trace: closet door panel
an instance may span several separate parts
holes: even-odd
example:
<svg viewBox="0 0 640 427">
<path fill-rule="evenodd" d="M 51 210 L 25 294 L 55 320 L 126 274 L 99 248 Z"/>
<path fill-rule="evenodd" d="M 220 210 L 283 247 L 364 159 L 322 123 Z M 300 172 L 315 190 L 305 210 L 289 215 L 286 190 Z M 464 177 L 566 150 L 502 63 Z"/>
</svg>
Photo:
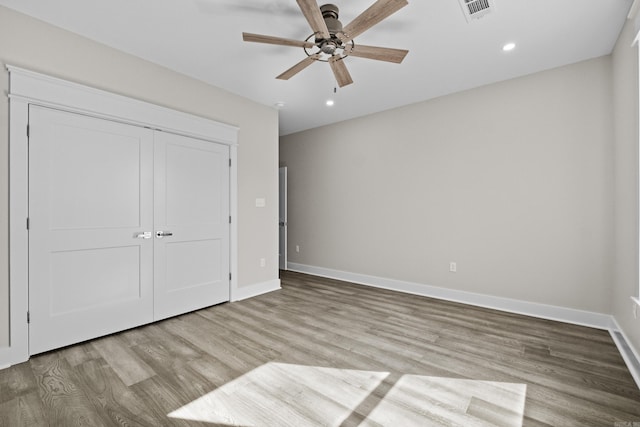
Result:
<svg viewBox="0 0 640 427">
<path fill-rule="evenodd" d="M 153 132 L 147 129 L 40 107 L 30 107 L 29 169 L 29 302 L 30 322 L 29 329 L 30 355 L 150 322 L 153 318 L 153 240 L 137 238 L 138 233 L 153 230 Z"/>
<path fill-rule="evenodd" d="M 154 263 L 155 289 L 154 304 L 156 320 L 220 303 L 229 300 L 229 150 L 228 146 L 158 131 L 155 136 L 155 246 Z"/>
</svg>

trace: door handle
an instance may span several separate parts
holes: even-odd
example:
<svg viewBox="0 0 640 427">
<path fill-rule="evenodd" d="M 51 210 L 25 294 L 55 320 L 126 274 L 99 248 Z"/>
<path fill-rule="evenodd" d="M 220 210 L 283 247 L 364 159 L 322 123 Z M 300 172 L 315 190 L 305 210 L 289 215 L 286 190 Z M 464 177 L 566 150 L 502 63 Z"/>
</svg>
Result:
<svg viewBox="0 0 640 427">
<path fill-rule="evenodd" d="M 171 236 L 174 234 L 170 231 L 156 231 L 156 237 L 159 239 L 165 237 Z"/>
<path fill-rule="evenodd" d="M 133 238 L 149 239 L 153 238 L 152 237 L 152 233 L 151 231 L 148 231 L 144 232 L 136 233 Z"/>
</svg>

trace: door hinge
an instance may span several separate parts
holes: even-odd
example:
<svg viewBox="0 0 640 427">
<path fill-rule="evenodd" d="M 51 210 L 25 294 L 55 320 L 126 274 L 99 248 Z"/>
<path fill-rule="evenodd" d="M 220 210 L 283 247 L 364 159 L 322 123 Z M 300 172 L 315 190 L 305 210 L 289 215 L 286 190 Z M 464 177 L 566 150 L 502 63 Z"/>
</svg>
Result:
<svg viewBox="0 0 640 427">
<path fill-rule="evenodd" d="M 28 123 L 27 125 L 27 135 L 28 139 L 30 135 L 30 127 Z"/>
<path fill-rule="evenodd" d="M 229 224 L 233 223 L 232 222 L 232 218 L 233 217 L 229 216 Z"/>
<path fill-rule="evenodd" d="M 233 166 L 232 165 L 232 160 L 233 159 L 229 158 L 229 167 Z"/>
<path fill-rule="evenodd" d="M 31 312 L 27 311 L 27 323 L 30 323 L 30 313 Z"/>
<path fill-rule="evenodd" d="M 230 271 L 229 275 L 229 279 L 231 282 L 232 278 L 232 274 Z"/>
<path fill-rule="evenodd" d="M 26 229 L 29 230 L 30 228 L 30 220 L 28 216 L 26 219 Z"/>
</svg>

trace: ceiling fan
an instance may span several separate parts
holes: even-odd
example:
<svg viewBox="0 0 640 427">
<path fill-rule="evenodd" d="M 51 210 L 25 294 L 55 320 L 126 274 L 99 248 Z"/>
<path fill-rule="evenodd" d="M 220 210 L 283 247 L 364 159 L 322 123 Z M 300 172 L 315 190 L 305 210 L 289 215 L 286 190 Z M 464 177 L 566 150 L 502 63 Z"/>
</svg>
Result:
<svg viewBox="0 0 640 427">
<path fill-rule="evenodd" d="M 326 4 L 319 7 L 315 0 L 296 0 L 303 14 L 307 20 L 313 32 L 305 41 L 248 33 L 243 32 L 243 40 L 247 42 L 254 42 L 304 48 L 307 57 L 275 78 L 288 80 L 316 61 L 328 62 L 340 87 L 354 83 L 343 60 L 348 56 L 352 56 L 396 63 L 401 63 L 407 54 L 408 50 L 362 45 L 354 43 L 354 38 L 366 31 L 408 4 L 408 0 L 378 0 L 366 10 L 345 26 L 338 20 L 339 10 L 335 4 Z"/>
</svg>

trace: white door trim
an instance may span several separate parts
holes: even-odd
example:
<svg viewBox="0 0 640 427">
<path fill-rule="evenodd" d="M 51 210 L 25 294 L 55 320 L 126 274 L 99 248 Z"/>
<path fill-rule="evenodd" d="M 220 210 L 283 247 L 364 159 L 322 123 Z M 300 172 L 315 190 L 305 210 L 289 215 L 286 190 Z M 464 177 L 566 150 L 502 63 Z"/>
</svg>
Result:
<svg viewBox="0 0 640 427">
<path fill-rule="evenodd" d="M 288 258 L 288 241 L 287 243 L 288 235 L 288 168 L 282 165 L 279 169 L 279 266 L 280 270 L 287 270 Z"/>
<path fill-rule="evenodd" d="M 39 105 L 150 128 L 229 145 L 232 165 L 230 169 L 230 212 L 232 219 L 230 242 L 231 295 L 237 287 L 237 158 L 238 128 L 233 126 L 108 92 L 12 66 L 7 65 L 10 77 L 9 102 L 9 254 L 9 300 L 10 342 L 8 348 L 0 348 L 0 366 L 12 365 L 29 359 L 27 314 L 28 308 L 28 236 L 26 226 L 28 211 L 28 141 L 27 132 L 29 105 Z"/>
</svg>

